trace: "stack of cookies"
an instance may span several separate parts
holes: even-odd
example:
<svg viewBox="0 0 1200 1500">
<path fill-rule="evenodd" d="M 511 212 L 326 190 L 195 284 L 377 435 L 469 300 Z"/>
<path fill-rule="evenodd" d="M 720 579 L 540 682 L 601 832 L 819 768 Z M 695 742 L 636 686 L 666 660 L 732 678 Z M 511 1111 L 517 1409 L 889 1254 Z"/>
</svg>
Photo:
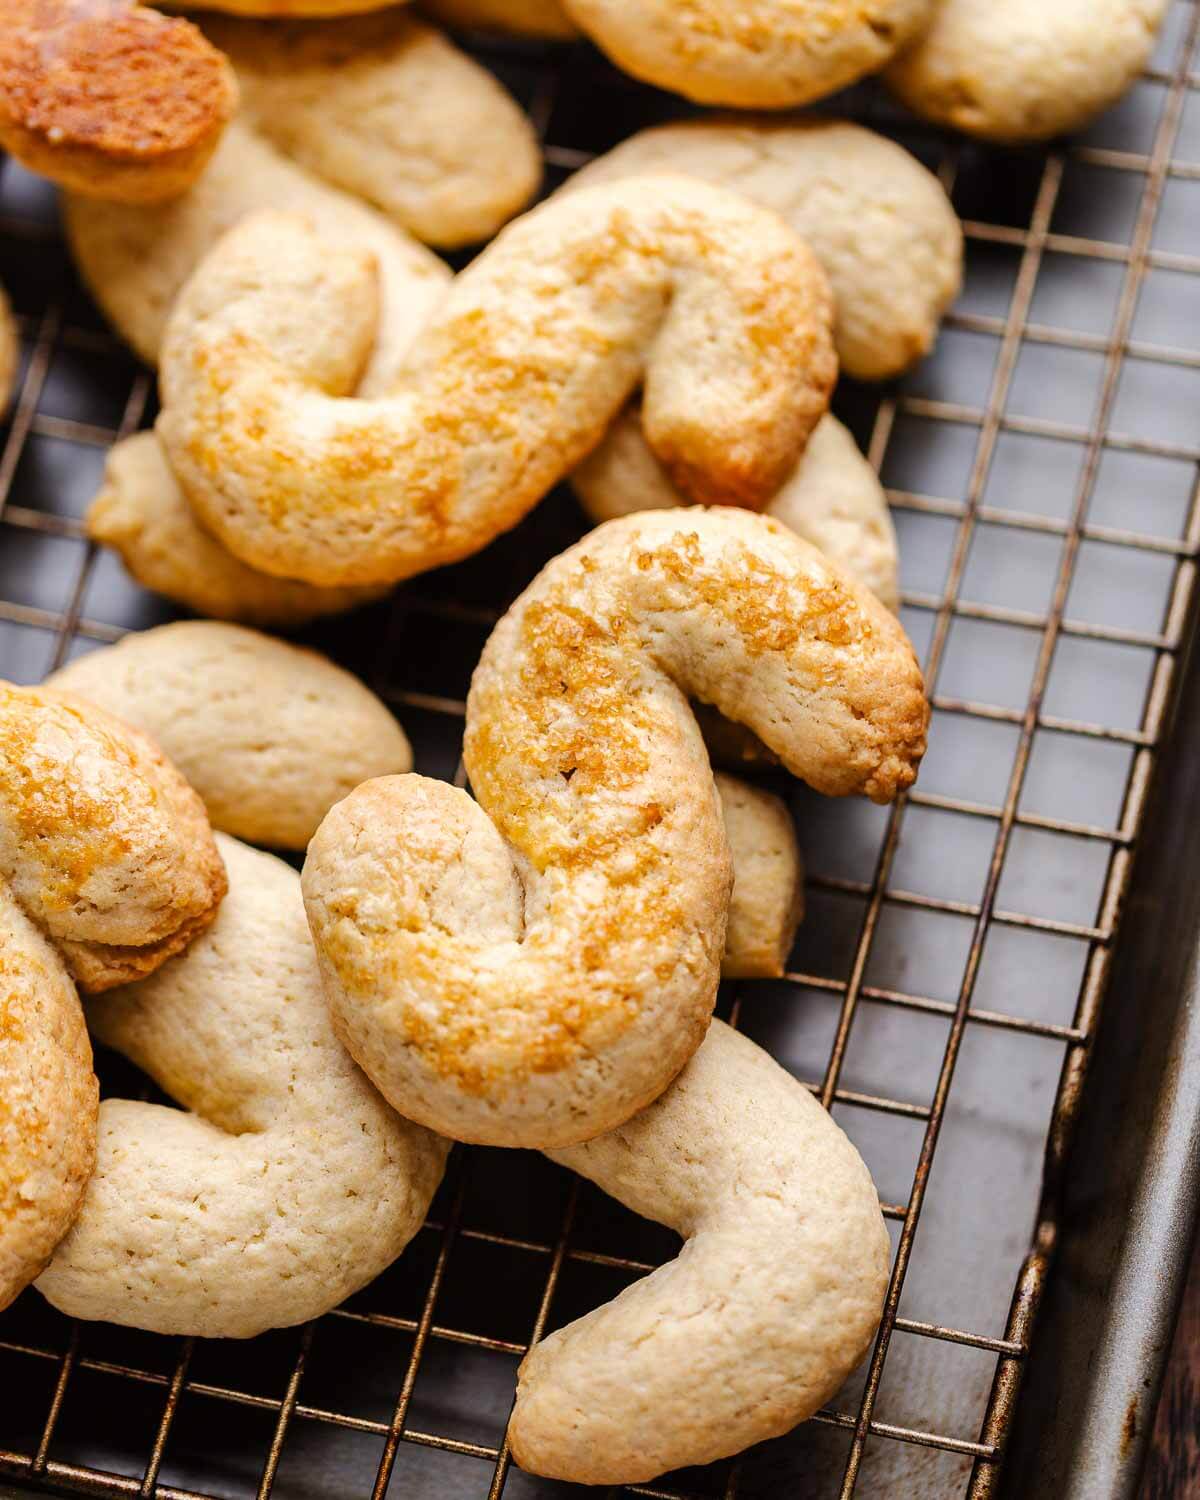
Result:
<svg viewBox="0 0 1200 1500">
<path fill-rule="evenodd" d="M 1023 142 L 1077 127 L 1120 95 L 1146 61 L 1164 0 L 982 6 L 971 0 L 702 0 L 429 0 L 432 21 L 599 48 L 627 74 L 698 104 L 774 112 L 681 119 L 631 136 L 536 205 L 542 164 L 532 124 L 497 81 L 412 8 L 338 0 L 231 0 L 193 22 L 123 0 L 0 0 L 0 145 L 62 186 L 66 231 L 82 277 L 114 327 L 160 375 L 156 426 L 115 444 L 87 525 L 141 583 L 201 617 L 141 633 L 65 667 L 40 689 L 0 688 L 0 1307 L 31 1284 L 64 1313 L 172 1334 L 244 1338 L 327 1312 L 396 1261 L 423 1222 L 453 1141 L 540 1149 L 686 1241 L 678 1258 L 532 1348 L 522 1365 L 508 1436 L 520 1465 L 559 1480 L 624 1486 L 734 1453 L 812 1416 L 869 1350 L 888 1289 L 890 1250 L 875 1187 L 857 1151 L 803 1084 L 713 1014 L 720 977 L 782 975 L 803 910 L 803 873 L 791 816 L 777 795 L 713 765 L 775 766 L 825 795 L 892 802 L 914 783 L 930 723 L 922 671 L 898 618 L 897 542 L 876 472 L 828 409 L 839 369 L 861 382 L 894 379 L 929 350 L 961 280 L 962 231 L 941 185 L 913 156 L 869 129 L 785 113 L 875 72 L 914 113 L 985 139 Z M 424 572 L 480 553 L 566 479 L 596 528 L 546 564 L 493 628 L 466 701 L 462 787 L 416 774 L 406 735 L 374 693 L 325 658 L 260 632 L 352 610 Z M 97 1095 L 88 1032 L 148 1073 L 182 1108 Z M 17 336 L 0 294 L 0 392 L 14 383 Z M 491 240 L 456 276 L 438 254 Z"/>
</svg>

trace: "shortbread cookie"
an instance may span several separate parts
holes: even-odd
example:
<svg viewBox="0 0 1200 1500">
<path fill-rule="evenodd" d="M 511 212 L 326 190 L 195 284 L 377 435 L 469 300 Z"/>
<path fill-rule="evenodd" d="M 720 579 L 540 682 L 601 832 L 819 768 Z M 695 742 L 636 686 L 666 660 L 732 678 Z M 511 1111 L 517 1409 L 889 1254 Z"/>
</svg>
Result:
<svg viewBox="0 0 1200 1500">
<path fill-rule="evenodd" d="M 711 769 L 686 693 L 756 731 L 790 771 L 829 794 L 863 793 L 884 802 L 913 781 L 929 718 L 920 672 L 903 629 L 874 597 L 778 523 L 740 509 L 643 512 L 607 523 L 547 565 L 492 632 L 471 683 L 463 755 L 477 803 L 448 785 L 412 775 L 368 782 L 330 812 L 309 847 L 302 884 L 335 1024 L 356 1058 L 400 1112 L 458 1138 L 519 1145 L 572 1143 L 614 1126 L 656 1096 L 700 1043 L 712 1011 L 725 935 L 731 869 Z"/>
<path fill-rule="evenodd" d="M 296 627 L 327 614 L 340 613 L 378 598 L 388 591 L 388 586 L 323 588 L 258 572 L 238 560 L 199 526 L 169 466 L 157 436 L 148 430 L 116 442 L 106 457 L 103 486 L 86 513 L 89 537 L 116 550 L 137 582 L 203 616 L 261 626 Z"/>
<path fill-rule="evenodd" d="M 859 379 L 886 379 L 898 374 L 931 349 L 942 316 L 958 292 L 962 276 L 963 238 L 959 222 L 940 182 L 905 149 L 877 133 L 846 121 L 718 118 L 665 125 L 638 133 L 576 173 L 560 192 L 650 171 L 680 171 L 735 190 L 782 215 L 810 245 L 830 279 L 835 301 L 834 336 L 842 369 Z"/>
<path fill-rule="evenodd" d="M 739 196 L 692 179 L 662 176 L 604 185 L 547 203 L 510 225 L 458 278 L 414 343 L 388 398 L 370 403 L 346 399 L 378 324 L 373 266 L 290 216 L 262 214 L 242 222 L 204 260 L 174 304 L 162 352 L 160 437 L 198 520 L 244 561 L 267 572 L 323 585 L 393 581 L 469 555 L 517 522 L 599 439 L 637 384 L 645 378 L 643 423 L 648 439 L 675 481 L 692 497 L 761 507 L 784 481 L 826 404 L 835 373 L 827 282 L 805 244 L 779 218 Z"/>
<path fill-rule="evenodd" d="M 401 727 L 384 704 L 355 678 L 322 655 L 234 625 L 192 620 L 126 636 L 120 643 L 77 659 L 49 680 L 52 686 L 93 703 L 152 735 L 202 798 L 213 826 L 244 839 L 281 848 L 304 849 L 328 809 L 365 779 L 412 769 L 412 751 Z"/>
<path fill-rule="evenodd" d="M 563 0 L 566 13 L 624 72 L 700 103 L 756 108 L 786 108 L 823 97 L 882 67 L 902 45 L 919 34 L 933 12 L 934 0 L 864 0 L 849 6 L 842 0 L 659 0 Z"/>
<path fill-rule="evenodd" d="M 423 0 L 422 9 L 440 22 L 450 27 L 499 31 L 511 34 L 563 41 L 578 34 L 578 29 L 558 0 Z"/>
<path fill-rule="evenodd" d="M 209 19 L 205 31 L 232 59 L 241 89 L 244 121 L 297 163 L 331 185 L 351 193 L 427 243 L 451 248 L 482 240 L 527 205 L 541 181 L 542 165 L 536 137 L 528 118 L 491 74 L 403 7 L 368 16 L 317 23 L 253 22 Z"/>
<path fill-rule="evenodd" d="M 11 308 L 4 290 L 0 286 L 0 415 L 4 414 L 14 390 L 19 360 L 19 342 Z"/>
<path fill-rule="evenodd" d="M 764 510 L 854 575 L 894 611 L 898 604 L 898 553 L 896 536 L 884 492 L 876 473 L 860 453 L 850 433 L 829 413 L 819 421 L 793 473 Z M 641 510 L 668 508 L 686 503 L 644 440 L 637 409 L 626 408 L 600 446 L 572 472 L 571 481 L 585 511 L 596 522 Z"/>
<path fill-rule="evenodd" d="M 149 973 L 211 923 L 225 888 L 225 874 L 200 800 L 150 738 L 96 707 L 53 692 L 0 685 L 0 873 L 19 905 L 62 954 L 75 980 L 86 990 L 100 990 Z"/>
<path fill-rule="evenodd" d="M 94 1162 L 98 1095 L 91 1050 L 76 990 L 60 956 L 21 910 L 0 879 L 0 971 L 5 979 L 0 994 L 0 1309 L 4 1308 L 42 1269 L 77 1213 Z"/>
<path fill-rule="evenodd" d="M 1003 0 L 939 0 L 930 28 L 896 58 L 885 74 L 887 85 L 910 108 L 923 117 L 988 140 L 1019 142 L 1040 140 L 1079 129 L 1122 96 L 1148 62 L 1168 0 Z"/>
<path fill-rule="evenodd" d="M 29 168 L 82 194 L 132 203 L 156 202 L 182 192 L 201 173 L 237 103 L 237 91 L 230 65 L 191 23 L 121 0 L 0 0 L 0 146 Z"/>
<path fill-rule="evenodd" d="M 715 1020 L 703 1045 L 664 1094 L 623 1127 L 586 1144 L 549 1153 L 636 1212 L 671 1227 L 688 1241 L 680 1256 L 626 1289 L 614 1301 L 555 1331 L 532 1349 L 523 1362 L 508 1434 L 515 1459 L 531 1472 L 577 1483 L 618 1486 L 648 1481 L 668 1470 L 705 1464 L 787 1431 L 822 1407 L 866 1354 L 878 1324 L 888 1280 L 889 1240 L 869 1172 L 852 1144 L 807 1090 L 751 1041 Z"/>
<path fill-rule="evenodd" d="M 125 1099 L 106 1099 L 101 1106 L 97 1167 L 78 1218 L 37 1285 L 53 1305 L 71 1316 L 105 1320 L 166 1333 L 241 1338 L 318 1316 L 367 1283 L 397 1257 L 420 1226 L 441 1175 L 448 1144 L 393 1114 L 354 1065 L 330 1029 L 295 872 L 275 858 L 221 838 L 232 887 L 213 927 L 182 956 L 142 983 L 114 992 L 89 1010 L 94 1033 L 145 1070 L 183 1106 L 183 1111 Z"/>
<path fill-rule="evenodd" d="M 733 880 L 721 974 L 727 978 L 777 978 L 783 974 L 804 909 L 803 869 L 791 814 L 780 797 L 719 771 L 714 777 L 730 855 Z"/>
</svg>

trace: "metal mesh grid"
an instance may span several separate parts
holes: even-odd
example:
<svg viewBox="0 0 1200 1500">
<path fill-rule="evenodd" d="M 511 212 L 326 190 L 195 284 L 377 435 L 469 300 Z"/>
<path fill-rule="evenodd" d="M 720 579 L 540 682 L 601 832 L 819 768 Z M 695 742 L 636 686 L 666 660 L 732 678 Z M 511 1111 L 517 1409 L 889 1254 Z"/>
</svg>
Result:
<svg viewBox="0 0 1200 1500">
<path fill-rule="evenodd" d="M 901 1476 L 931 1495 L 991 1496 L 1053 1241 L 1063 1152 L 1087 1062 L 1156 749 L 1166 731 L 1176 663 L 1189 624 L 1200 529 L 1200 254 L 1193 253 L 1200 214 L 1200 6 L 1176 0 L 1152 66 L 1126 102 L 1074 145 L 1041 153 L 989 151 L 915 130 L 869 86 L 836 103 L 901 138 L 939 172 L 966 221 L 968 285 L 932 359 L 894 390 L 842 389 L 838 403 L 888 484 L 904 555 L 904 615 L 934 690 L 935 728 L 920 788 L 891 810 L 835 808 L 793 791 L 810 863 L 810 914 L 785 983 L 731 987 L 722 1009 L 807 1080 L 868 1155 L 894 1232 L 893 1272 L 881 1331 L 864 1373 L 812 1424 L 740 1461 L 610 1493 L 659 1497 L 848 1496 Z M 29 1292 L 0 1321 L 0 1475 L 95 1494 L 178 1497 L 354 1494 L 555 1496 L 585 1492 L 513 1470 L 502 1438 L 517 1360 L 529 1343 L 673 1253 L 673 1242 L 534 1155 L 459 1149 L 427 1225 L 392 1272 L 319 1323 L 236 1347 L 69 1324 Z M 111 439 L 149 419 L 153 384 L 100 325 L 70 276 L 47 190 L 8 164 L 0 174 L 0 272 L 19 311 L 26 356 L 0 459 L 0 672 L 33 681 L 71 655 L 170 616 L 83 540 L 80 519 Z M 462 779 L 458 736 L 469 670 L 499 610 L 581 527 L 570 497 L 559 495 L 481 558 L 422 580 L 385 606 L 314 631 L 311 639 L 360 671 L 402 714 L 423 772 Z M 492 47 L 480 52 L 531 109 L 552 179 L 678 105 L 622 79 L 589 52 Z M 977 1218 L 959 1244 L 988 1268 L 988 1292 L 966 1282 L 969 1317 L 954 1317 L 928 1288 L 957 1283 L 918 1233 L 939 1164 L 966 1153 L 971 1182 L 1015 1207 L 1016 1234 Z M 987 1180 L 986 1159 L 999 1149 L 994 1111 L 967 1100 L 981 1066 L 994 1096 L 1043 1080 L 1018 1110 L 1046 1163 L 1040 1204 L 1027 1144 L 1020 1163 L 1028 1204 Z M 1037 1069 L 1013 1051 L 959 1063 L 984 1033 L 1043 1048 Z M 140 1088 L 120 1060 L 105 1064 L 109 1091 Z"/>
</svg>

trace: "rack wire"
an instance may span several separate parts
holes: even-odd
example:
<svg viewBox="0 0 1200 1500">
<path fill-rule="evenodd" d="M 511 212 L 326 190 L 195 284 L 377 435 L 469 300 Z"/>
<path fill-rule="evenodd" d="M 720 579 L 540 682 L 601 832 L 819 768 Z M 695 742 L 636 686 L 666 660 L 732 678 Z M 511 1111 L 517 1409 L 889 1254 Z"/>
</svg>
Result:
<svg viewBox="0 0 1200 1500">
<path fill-rule="evenodd" d="M 1079 142 L 1040 152 L 992 152 L 916 129 L 870 87 L 853 91 L 848 106 L 934 165 L 965 218 L 969 280 L 933 359 L 896 389 L 843 391 L 843 410 L 887 483 L 904 546 L 904 616 L 932 686 L 935 727 L 922 785 L 884 814 L 794 795 L 811 860 L 810 901 L 816 908 L 782 984 L 740 984 L 723 997 L 724 1012 L 799 1072 L 857 1140 L 880 1178 L 895 1251 L 881 1330 L 862 1376 L 804 1429 L 741 1460 L 610 1493 L 672 1499 L 861 1495 L 885 1478 L 930 1496 L 992 1497 L 1053 1248 L 1064 1165 L 1156 755 L 1168 730 L 1177 663 L 1190 633 L 1200 526 L 1200 256 L 1193 248 L 1200 207 L 1200 6 L 1176 0 L 1151 67 L 1126 103 Z M 673 1242 L 534 1155 L 458 1150 L 426 1227 L 387 1276 L 320 1322 L 236 1347 L 68 1324 L 29 1292 L 0 1321 L 0 1477 L 76 1493 L 144 1497 L 367 1495 L 561 1496 L 578 1491 L 515 1471 L 503 1435 L 517 1360 L 532 1341 L 673 1253 Z M 104 329 L 71 278 L 47 191 L 9 164 L 0 173 L 0 274 L 13 292 L 26 351 L 0 456 L 0 672 L 33 681 L 74 654 L 170 616 L 84 540 L 81 519 L 108 445 L 150 418 L 153 384 Z M 487 630 L 538 565 L 582 530 L 570 497 L 559 495 L 482 557 L 419 582 L 372 612 L 321 626 L 312 639 L 361 671 L 405 719 L 423 772 L 462 780 L 459 744 L 466 680 Z M 479 53 L 528 105 L 552 182 L 631 130 L 679 107 L 619 76 L 590 51 L 483 46 Z M 987 1286 L 960 1280 L 968 1317 L 911 1315 L 909 1294 L 955 1280 L 938 1259 L 935 1163 L 953 1159 L 961 1136 L 974 1190 L 1003 1199 L 1016 1233 L 969 1223 L 957 1245 L 988 1266 Z M 1027 1126 L 1016 1189 L 988 1183 L 985 1163 L 999 1151 L 995 1099 L 1018 1093 L 1035 1073 L 1046 1086 L 1017 1113 Z M 964 1073 L 963 1054 L 984 1034 L 1049 1050 L 984 1054 L 985 1090 Z M 1040 1198 L 1030 1192 L 1030 1139 L 1045 1156 Z M 923 1040 L 901 1064 L 893 1054 L 898 1026 Z M 131 1069 L 108 1061 L 106 1085 L 129 1091 Z M 991 963 L 1007 942 L 1029 946 L 1022 962 Z M 904 1175 L 888 1153 L 902 1135 L 909 1154 Z M 943 862 L 971 889 L 948 894 Z"/>
</svg>

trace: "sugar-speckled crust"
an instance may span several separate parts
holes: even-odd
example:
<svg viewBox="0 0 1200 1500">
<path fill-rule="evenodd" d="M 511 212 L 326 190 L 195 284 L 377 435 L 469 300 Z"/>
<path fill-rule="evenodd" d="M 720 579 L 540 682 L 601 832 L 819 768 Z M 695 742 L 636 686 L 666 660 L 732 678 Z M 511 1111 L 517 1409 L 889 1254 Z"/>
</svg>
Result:
<svg viewBox="0 0 1200 1500">
<path fill-rule="evenodd" d="M 923 117 L 985 139 L 1012 142 L 1035 141 L 1078 129 L 1122 96 L 1148 62 L 1168 0 L 1003 0 L 940 0 L 929 30 L 897 57 L 884 76 L 889 87 L 907 106 Z"/>
<path fill-rule="evenodd" d="M 468 697 L 464 760 L 478 802 L 440 782 L 401 776 L 367 783 L 329 813 L 310 846 L 302 885 L 336 1027 L 369 1075 L 400 1112 L 457 1138 L 518 1145 L 569 1144 L 611 1128 L 657 1096 L 699 1044 L 711 1014 L 724 944 L 731 869 L 712 773 L 686 693 L 755 728 L 793 772 L 829 794 L 862 792 L 884 801 L 913 781 L 929 716 L 919 670 L 901 627 L 872 596 L 779 524 L 745 510 L 643 511 L 607 524 L 547 565 L 491 633 Z"/>
<path fill-rule="evenodd" d="M 559 0 L 423 0 L 422 9 L 441 23 L 451 27 L 486 30 L 553 40 L 565 40 L 578 35 L 578 29 L 567 14 Z"/>
<path fill-rule="evenodd" d="M 364 1285 L 394 1260 L 420 1225 L 442 1173 L 447 1144 L 391 1112 L 348 1057 L 330 1028 L 295 872 L 277 859 L 222 837 L 220 846 L 230 872 L 231 889 L 211 930 L 149 980 L 107 996 L 88 1011 L 94 1033 L 148 1073 L 189 1112 L 118 1098 L 101 1104 L 97 1166 L 78 1219 L 37 1284 L 54 1306 L 71 1315 L 177 1334 L 242 1337 L 316 1317 Z"/>
<path fill-rule="evenodd" d="M 753 108 L 787 108 L 823 97 L 882 67 L 904 43 L 917 35 L 932 15 L 934 0 L 687 0 L 564 0 L 564 8 L 573 21 L 627 73 L 700 103 Z"/>
<path fill-rule="evenodd" d="M 0 684 L 0 871 L 20 906 L 57 947 L 81 988 L 97 991 L 149 973 L 211 923 L 227 882 L 201 801 L 148 737 L 94 706 L 53 692 Z"/>
<path fill-rule="evenodd" d="M 358 197 L 425 242 L 451 248 L 484 239 L 527 204 L 540 182 L 542 166 L 536 138 L 527 116 L 494 77 L 435 30 L 401 7 L 374 15 L 323 22 L 255 22 L 209 19 L 205 31 L 231 57 L 239 78 L 244 120 L 293 160 L 328 183 Z"/>
<path fill-rule="evenodd" d="M 204 168 L 237 104 L 237 90 L 229 63 L 190 23 L 123 0 L 0 0 L 0 146 L 33 170 L 81 193 L 128 202 L 155 202 L 182 192 Z"/>
<path fill-rule="evenodd" d="M 103 485 L 87 511 L 86 523 L 89 537 L 118 551 L 128 571 L 144 586 L 203 616 L 260 626 L 295 627 L 326 615 L 346 611 L 380 597 L 388 591 L 387 585 L 326 588 L 264 574 L 243 564 L 200 527 L 168 464 L 157 436 L 148 430 L 118 441 L 106 455 Z"/>
<path fill-rule="evenodd" d="M 829 413 L 817 424 L 795 469 L 764 510 L 853 574 L 894 611 L 898 603 L 898 545 L 886 497 L 877 475 L 858 449 L 850 432 Z M 595 523 L 637 511 L 667 508 L 686 504 L 645 441 L 636 409 L 626 408 L 599 447 L 573 471 L 571 482 L 585 511 Z"/>
<path fill-rule="evenodd" d="M 90 1046 L 76 990 L 60 957 L 19 908 L 5 883 L 0 879 L 0 1309 L 6 1306 L 41 1270 L 77 1212 L 94 1161 L 98 1094 Z"/>
<path fill-rule="evenodd" d="M 14 390 L 19 359 L 19 342 L 11 307 L 3 288 L 0 286 L 0 416 L 7 409 Z"/>
<path fill-rule="evenodd" d="M 377 322 L 371 264 L 287 216 L 264 214 L 242 222 L 206 258 L 177 299 L 164 342 L 160 377 L 164 404 L 158 427 L 172 466 L 202 524 L 252 567 L 322 585 L 393 581 L 469 555 L 515 523 L 597 442 L 635 387 L 644 380 L 643 422 L 648 439 L 676 482 L 693 498 L 761 507 L 789 472 L 826 404 L 835 373 L 828 284 L 806 245 L 776 216 L 731 193 L 688 178 L 634 178 L 549 202 L 513 223 L 459 276 L 408 352 L 399 380 L 385 401 L 345 400 Z"/>
<path fill-rule="evenodd" d="M 413 756 L 406 736 L 387 707 L 354 677 L 322 655 L 235 625 L 191 620 L 128 635 L 120 643 L 77 659 L 52 677 L 49 685 L 96 704 L 152 735 L 204 801 L 212 826 L 246 840 L 279 848 L 304 849 L 328 809 L 365 779 L 411 770 Z"/>
<path fill-rule="evenodd" d="M 730 854 L 733 884 L 721 971 L 724 978 L 776 978 L 783 974 L 804 909 L 803 867 L 790 811 L 780 797 L 719 771 L 714 777 Z"/>
<path fill-rule="evenodd" d="M 202 258 L 243 217 L 265 207 L 301 214 L 319 230 L 372 253 L 378 269 L 382 302 L 380 332 L 384 335 L 363 376 L 363 394 L 377 393 L 393 377 L 399 356 L 450 280 L 444 263 L 355 197 L 326 184 L 293 163 L 240 122 L 232 124 L 207 169 L 188 193 L 162 206 L 134 206 L 99 202 L 69 193 L 64 200 L 65 227 L 72 254 L 89 289 L 110 321 L 146 362 L 157 364 L 166 319 L 179 291 Z"/>
<path fill-rule="evenodd" d="M 651 1106 L 619 1129 L 584 1145 L 549 1153 L 638 1213 L 676 1229 L 688 1241 L 680 1256 L 623 1291 L 615 1300 L 555 1332 L 533 1348 L 522 1363 L 509 1436 L 517 1463 L 534 1473 L 582 1483 L 619 1485 L 648 1481 L 666 1471 L 713 1461 L 785 1432 L 811 1415 L 835 1392 L 867 1352 L 880 1318 L 888 1277 L 889 1241 L 869 1172 L 851 1143 L 807 1090 L 751 1041 L 715 1020 L 703 1045 L 668 1090 Z"/>
<path fill-rule="evenodd" d="M 899 374 L 932 347 L 941 317 L 958 292 L 962 276 L 963 240 L 960 223 L 940 183 L 920 162 L 893 141 L 853 123 L 835 120 L 715 118 L 664 125 L 637 133 L 569 178 L 561 192 L 648 171 L 680 171 L 736 190 L 784 217 L 810 245 L 828 275 L 835 298 L 834 338 L 843 371 L 861 379 L 887 379 Z"/>
</svg>

